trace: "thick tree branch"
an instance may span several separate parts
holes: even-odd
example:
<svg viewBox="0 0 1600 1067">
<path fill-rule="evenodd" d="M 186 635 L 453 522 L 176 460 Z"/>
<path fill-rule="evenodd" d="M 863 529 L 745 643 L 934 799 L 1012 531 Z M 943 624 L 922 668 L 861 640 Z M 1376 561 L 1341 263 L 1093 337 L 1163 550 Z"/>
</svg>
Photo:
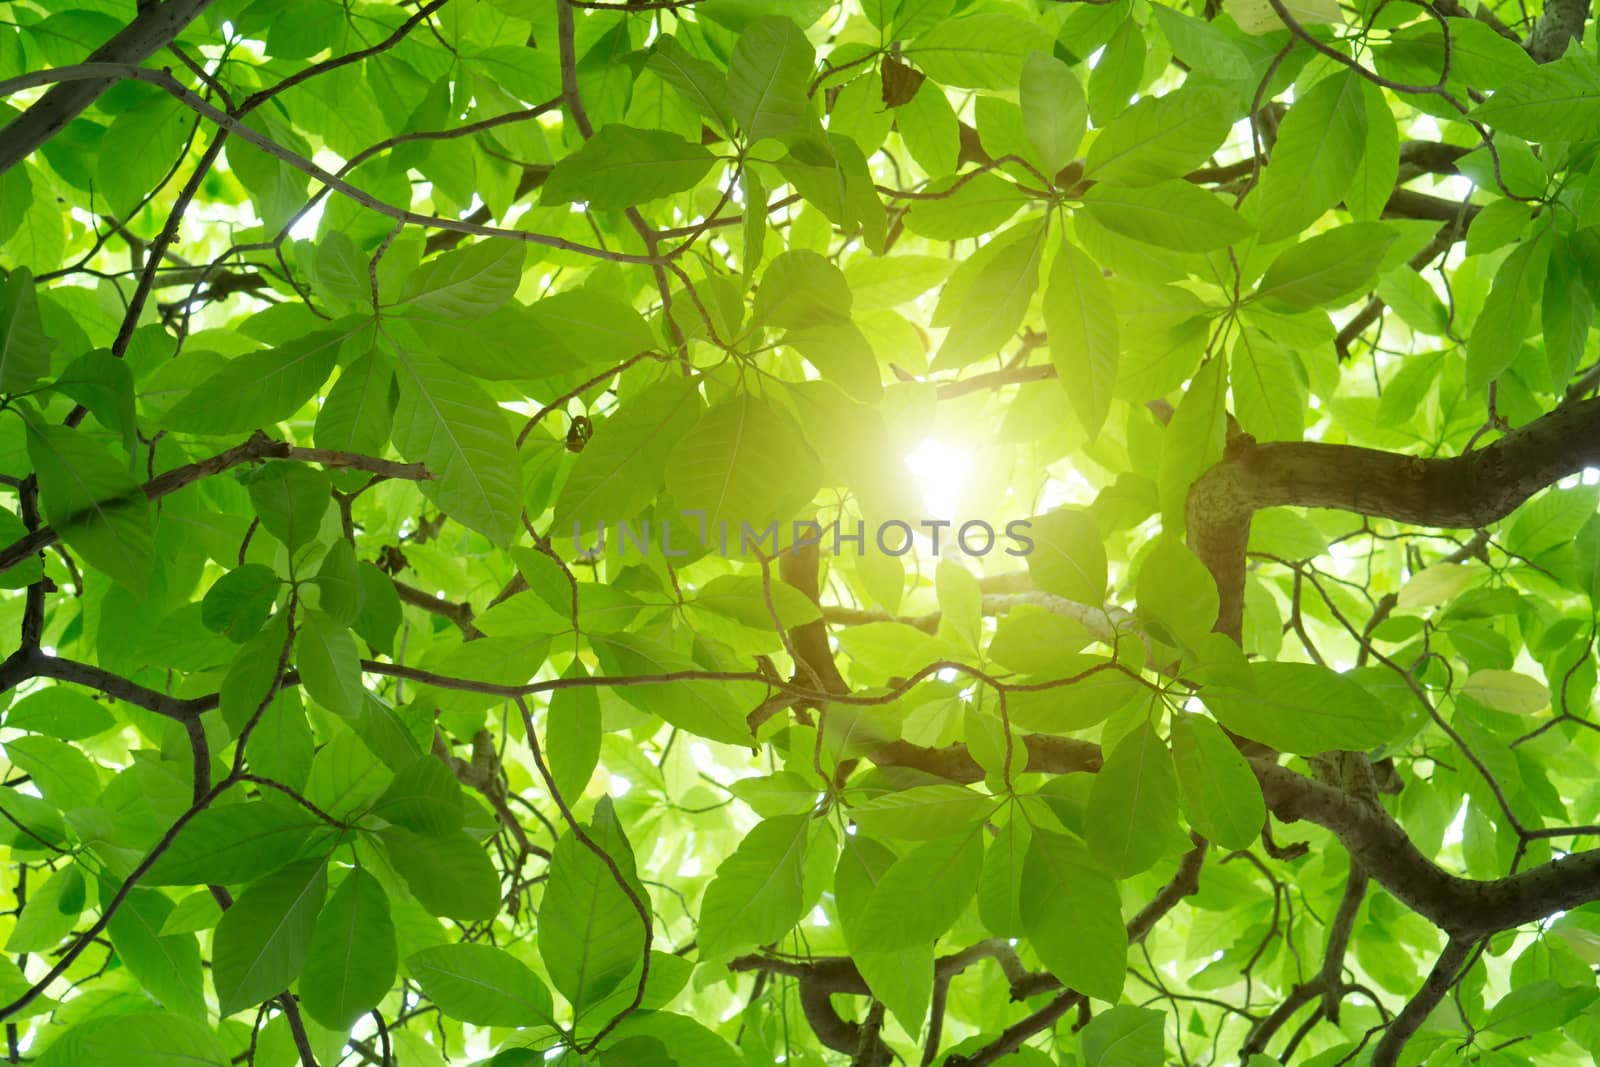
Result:
<svg viewBox="0 0 1600 1067">
<path fill-rule="evenodd" d="M 6 172 L 56 135 L 120 79 L 120 75 L 108 74 L 100 77 L 56 83 L 36 102 L 0 132 L 0 173 Z M 86 62 L 124 64 L 136 66 L 173 41 L 186 26 L 212 5 L 213 0 L 166 0 L 162 3 L 142 5 L 134 20 L 89 56 Z"/>
<path fill-rule="evenodd" d="M 1193 485 L 1186 504 L 1189 544 L 1215 577 L 1222 600 L 1216 629 L 1237 639 L 1241 633 L 1246 550 L 1251 518 L 1257 509 L 1281 505 L 1330 508 L 1435 528 L 1479 528 L 1501 519 L 1537 491 L 1600 461 L 1600 397 L 1563 405 L 1485 447 L 1451 458 L 1431 459 L 1352 446 L 1309 442 L 1241 443 Z"/>
</svg>

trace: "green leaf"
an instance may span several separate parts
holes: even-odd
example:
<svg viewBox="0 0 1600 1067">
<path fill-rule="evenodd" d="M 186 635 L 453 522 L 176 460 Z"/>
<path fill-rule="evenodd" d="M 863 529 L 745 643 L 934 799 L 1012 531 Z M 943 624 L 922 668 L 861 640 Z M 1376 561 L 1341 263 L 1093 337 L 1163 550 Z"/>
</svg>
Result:
<svg viewBox="0 0 1600 1067">
<path fill-rule="evenodd" d="M 935 82 L 952 87 L 1010 90 L 1018 84 L 1026 60 L 1032 53 L 1050 51 L 1049 35 L 1042 25 L 1015 15 L 996 12 L 983 12 L 939 22 L 904 48 L 904 55 L 913 61 Z"/>
<path fill-rule="evenodd" d="M 219 371 L 194 387 L 165 414 L 165 426 L 186 433 L 217 435 L 246 432 L 286 420 L 300 410 L 328 379 L 348 331 L 324 331 L 298 338 L 280 346 L 256 350 L 231 359 Z"/>
<path fill-rule="evenodd" d="M 407 277 L 399 302 L 407 313 L 421 312 L 451 319 L 476 318 L 488 315 L 508 303 L 521 283 L 527 245 L 512 241 L 485 241 L 427 259 Z"/>
<path fill-rule="evenodd" d="M 314 439 L 318 447 L 369 455 L 380 455 L 388 441 L 392 422 L 392 392 L 394 377 L 392 364 L 376 351 L 369 351 L 344 367 L 319 408 L 315 424 Z"/>
<path fill-rule="evenodd" d="M 671 34 L 662 34 L 652 43 L 645 66 L 684 95 L 702 116 L 712 122 L 725 133 L 730 132 L 731 124 L 727 79 L 714 64 L 694 56 Z"/>
<path fill-rule="evenodd" d="M 1403 726 L 1399 714 L 1356 682 L 1323 666 L 1285 662 L 1256 662 L 1249 665 L 1254 682 L 1253 691 L 1208 687 L 1201 690 L 1201 698 L 1225 728 L 1286 752 L 1309 755 L 1331 750 L 1366 750 L 1394 739 Z"/>
<path fill-rule="evenodd" d="M 1179 787 L 1172 757 L 1165 743 L 1146 722 L 1116 743 L 1096 777 L 1090 793 L 1086 820 L 1087 842 L 1093 855 L 1115 876 L 1124 878 L 1150 868 L 1162 855 L 1178 819 Z"/>
<path fill-rule="evenodd" d="M 192 933 L 166 934 L 163 929 L 174 909 L 172 901 L 159 891 L 135 888 L 127 895 L 107 926 L 107 932 L 118 956 L 138 982 L 169 1010 L 201 1021 L 206 1017 L 203 974 L 199 943 Z"/>
<path fill-rule="evenodd" d="M 16 393 L 30 389 L 49 372 L 51 351 L 54 345 L 44 328 L 36 298 L 33 276 L 26 267 L 16 267 L 0 286 L 0 393 Z"/>
<path fill-rule="evenodd" d="M 481 944 L 455 943 L 425 949 L 406 958 L 406 967 L 429 1000 L 433 1001 L 446 1016 L 478 1026 L 529 1027 L 553 1024 L 553 1006 L 549 990 L 531 970 L 504 950 Z"/>
<path fill-rule="evenodd" d="M 815 457 L 792 421 L 758 397 L 744 393 L 709 409 L 673 450 L 666 472 L 666 486 L 679 508 L 704 511 L 707 523 L 727 525 L 731 532 L 742 528 L 741 523 L 760 530 L 771 519 L 787 519 L 810 501 L 820 485 L 820 471 Z"/>
<path fill-rule="evenodd" d="M 976 271 L 969 279 L 960 268 L 945 287 L 934 319 L 948 321 L 950 328 L 934 360 L 934 369 L 958 368 L 995 354 L 1011 341 L 1024 320 L 1038 286 L 1039 266 L 1048 227 L 1041 223 L 1025 223 L 997 237 L 970 262 Z"/>
<path fill-rule="evenodd" d="M 605 126 L 580 149 L 560 159 L 542 189 L 541 202 L 547 206 L 581 202 L 600 210 L 614 210 L 640 204 L 692 188 L 706 175 L 716 160 L 704 147 L 686 141 L 675 133 L 614 124 Z"/>
<path fill-rule="evenodd" d="M 1483 1028 L 1498 1035 L 1519 1038 L 1558 1030 L 1591 1005 L 1600 994 L 1593 988 L 1574 987 L 1564 988 L 1554 981 L 1542 980 L 1512 991 L 1498 1001 L 1490 1011 Z"/>
<path fill-rule="evenodd" d="M 387 821 L 423 835 L 446 834 L 461 828 L 463 816 L 463 801 L 461 787 L 451 770 L 436 755 L 428 754 L 418 758 L 398 773 L 373 807 L 373 812 Z"/>
<path fill-rule="evenodd" d="M 397 592 L 390 577 L 374 565 L 363 561 L 357 565 L 362 593 L 362 607 L 352 629 L 376 650 L 388 654 L 392 652 L 394 635 L 398 629 L 402 618 L 402 609 Z"/>
<path fill-rule="evenodd" d="M 1096 265 L 1068 241 L 1063 241 L 1054 261 L 1044 299 L 1044 317 L 1050 340 L 1051 357 L 1061 381 L 1067 384 L 1067 394 L 1080 424 L 1091 439 L 1097 436 L 1109 413 L 1120 356 L 1120 342 L 1115 307 L 1106 279 Z"/>
<path fill-rule="evenodd" d="M 1022 115 L 1029 138 L 1050 174 L 1055 174 L 1073 159 L 1086 129 L 1088 113 L 1083 87 L 1067 65 L 1045 52 L 1034 52 L 1027 57 L 1022 68 L 1020 95 Z"/>
<path fill-rule="evenodd" d="M 41 1067 L 78 1067 L 83 1064 L 114 1063 L 128 1067 L 167 1067 L 176 1062 L 195 1067 L 229 1067 L 231 1060 L 208 1027 L 197 1021 L 161 1011 L 92 1017 L 53 1041 L 44 1054 L 35 1061 Z"/>
<path fill-rule="evenodd" d="M 189 821 L 142 879 L 146 885 L 242 884 L 281 868 L 300 853 L 318 823 L 309 813 L 262 800 L 206 808 Z"/>
<path fill-rule="evenodd" d="M 331 487 L 324 473 L 297 463 L 273 460 L 251 474 L 248 484 L 250 498 L 263 528 L 292 552 L 316 538 L 331 500 Z"/>
<path fill-rule="evenodd" d="M 295 660 L 305 691 L 321 705 L 343 716 L 353 716 L 359 713 L 364 698 L 359 655 L 349 630 L 320 613 L 307 611 L 302 618 L 296 638 Z"/>
<path fill-rule="evenodd" d="M 1275 241 L 1303 229 L 1340 201 L 1356 176 L 1358 164 L 1366 147 L 1366 112 L 1360 76 L 1352 71 L 1341 71 L 1324 78 L 1299 97 L 1283 119 L 1271 160 L 1262 173 L 1260 185 L 1254 196 L 1259 199 L 1258 223 L 1263 240 Z"/>
<path fill-rule="evenodd" d="M 555 845 L 550 863 L 550 879 L 539 908 L 539 949 L 554 987 L 570 1002 L 575 1016 L 582 1018 L 586 1010 L 609 993 L 638 968 L 645 941 L 645 927 L 638 910 L 608 864 L 569 830 Z M 634 858 L 608 798 L 602 798 L 586 836 L 607 854 L 647 908 L 648 903 L 634 877 Z"/>
<path fill-rule="evenodd" d="M 1104 601 L 1107 579 L 1107 559 L 1100 532 L 1091 514 L 1084 510 L 1062 508 L 1032 519 L 1030 533 L 1034 545 L 1027 557 L 1028 572 L 1040 588 L 1080 603 L 1099 605 Z"/>
<path fill-rule="evenodd" d="M 91 804 L 100 793 L 100 780 L 94 763 L 77 748 L 70 744 L 51 737 L 37 736 L 24 736 L 4 742 L 5 755 L 17 769 L 29 776 L 41 795 L 56 807 L 66 810 Z"/>
<path fill-rule="evenodd" d="M 1084 194 L 1083 207 L 1094 220 L 1112 232 L 1145 243 L 1182 252 L 1206 252 L 1243 240 L 1251 231 L 1251 225 L 1214 194 L 1182 181 L 1170 180 L 1139 187 L 1107 183 L 1097 184 Z"/>
<path fill-rule="evenodd" d="M 1019 910 L 1024 931 L 1043 963 L 1065 986 L 1101 1000 L 1118 1001 L 1126 972 L 1128 944 L 1116 882 L 1096 867 L 1081 844 L 1066 835 L 1035 828 L 1024 865 Z"/>
<path fill-rule="evenodd" d="M 1518 245 L 1504 260 L 1495 275 L 1493 284 L 1467 340 L 1466 389 L 1470 392 L 1480 391 L 1512 365 L 1523 343 L 1533 311 L 1540 303 L 1551 243 L 1547 238 L 1548 230 L 1541 230 L 1539 235 Z"/>
<path fill-rule="evenodd" d="M 4 715 L 4 725 L 10 729 L 48 735 L 66 741 L 77 741 L 100 734 L 116 725 L 116 718 L 106 706 L 75 690 L 57 685 L 41 689 L 16 702 Z"/>
<path fill-rule="evenodd" d="M 575 802 L 588 785 L 598 764 L 603 733 L 601 712 L 597 688 L 577 685 L 552 692 L 546 719 L 546 757 L 557 794 L 569 803 Z M 563 674 L 563 678 L 587 678 L 588 674 L 580 661 L 575 659 Z"/>
<path fill-rule="evenodd" d="M 118 115 L 101 138 L 96 155 L 97 167 L 96 189 L 105 200 L 111 214 L 118 218 L 130 218 L 140 203 L 178 163 L 195 120 L 177 101 L 159 92 L 141 92 L 142 102 Z"/>
<path fill-rule="evenodd" d="M 754 827 L 718 869 L 703 898 L 699 915 L 698 943 L 702 959 L 723 959 L 753 947 L 778 940 L 797 924 L 803 912 L 805 858 L 811 816 L 802 814 L 766 819 Z"/>
<path fill-rule="evenodd" d="M 1230 379 L 1234 396 L 1235 413 L 1242 428 L 1260 441 L 1298 440 L 1303 436 L 1309 388 L 1301 363 L 1293 352 L 1253 328 L 1242 329 L 1230 354 Z"/>
<path fill-rule="evenodd" d="M 1252 847 L 1265 824 L 1266 813 L 1260 786 L 1243 755 L 1214 722 L 1198 716 L 1175 714 L 1172 724 L 1173 754 L 1185 806 L 1192 824 L 1204 836 L 1224 848 L 1240 850 Z"/>
<path fill-rule="evenodd" d="M 57 870 L 31 892 L 14 925 L 5 946 L 7 953 L 47 952 L 55 949 L 74 927 L 86 904 L 86 884 L 82 872 L 76 864 L 70 864 Z"/>
<path fill-rule="evenodd" d="M 288 639 L 287 615 L 279 615 L 271 620 L 260 632 L 241 646 L 228 667 L 219 691 L 219 709 L 230 730 L 240 734 L 254 715 L 263 709 L 278 680 L 278 671 Z"/>
<path fill-rule="evenodd" d="M 931 840 L 959 833 L 986 819 L 997 806 L 994 798 L 955 784 L 938 784 L 913 787 L 869 798 L 850 807 L 850 816 L 861 829 L 871 834 L 913 840 Z"/>
<path fill-rule="evenodd" d="M 1368 286 L 1397 234 L 1391 227 L 1378 223 L 1352 223 L 1317 235 L 1293 245 L 1278 255 L 1268 267 L 1257 289 L 1258 297 L 1271 302 L 1292 307 L 1309 307 L 1321 304 L 1334 304 Z"/>
<path fill-rule="evenodd" d="M 1220 601 L 1215 580 L 1198 558 L 1174 537 L 1163 536 L 1140 566 L 1136 588 L 1139 614 L 1142 618 L 1158 627 L 1157 636 L 1171 635 L 1184 645 L 1195 646 L 1216 624 Z"/>
<path fill-rule="evenodd" d="M 330 546 L 316 577 L 321 611 L 338 626 L 349 627 L 359 617 L 362 604 L 362 590 L 359 570 L 353 547 L 349 541 L 339 539 Z"/>
<path fill-rule="evenodd" d="M 260 880 L 245 891 L 223 915 L 213 937 L 213 977 L 223 1017 L 258 1004 L 286 990 L 303 968 L 327 888 L 326 859 L 311 859 L 294 863 Z"/>
<path fill-rule="evenodd" d="M 957 179 L 943 178 L 933 183 L 928 191 L 935 194 L 950 191 L 948 196 L 917 201 L 905 218 L 906 228 L 916 235 L 935 240 L 954 240 L 988 233 L 1011 218 L 1028 199 L 1016 185 L 990 172 L 984 172 L 969 180 L 961 180 L 959 187 L 952 188 Z"/>
<path fill-rule="evenodd" d="M 1189 383 L 1165 432 L 1158 475 L 1158 483 L 1164 529 L 1184 530 L 1184 509 L 1188 492 L 1195 479 L 1221 459 L 1225 440 L 1227 377 L 1220 358 L 1214 357 L 1201 366 Z"/>
<path fill-rule="evenodd" d="M 1087 1067 L 1135 1067 L 1164 1062 L 1166 1055 L 1165 1041 L 1166 1015 L 1161 1011 L 1124 1005 L 1118 1005 L 1097 1014 L 1081 1032 L 1080 1038 Z"/>
<path fill-rule="evenodd" d="M 350 870 L 317 919 L 306 956 L 305 969 L 299 984 L 300 1001 L 309 1015 L 331 1031 L 344 1032 L 381 1001 L 395 981 L 398 969 L 395 933 L 387 897 L 379 881 L 360 867 Z"/>
<path fill-rule="evenodd" d="M 1508 670 L 1485 669 L 1475 671 L 1462 683 L 1460 692 L 1487 707 L 1507 713 L 1526 715 L 1540 711 L 1551 705 L 1551 692 L 1544 684 L 1525 674 Z"/>
<path fill-rule="evenodd" d="M 770 137 L 781 138 L 802 128 L 807 122 L 808 89 L 814 66 L 814 49 L 790 17 L 772 16 L 755 20 L 747 27 L 734 46 L 729 61 L 727 81 L 731 112 L 751 143 Z"/>
<path fill-rule="evenodd" d="M 214 582 L 202 601 L 201 619 L 205 626 L 214 632 L 221 633 L 237 643 L 243 643 L 257 634 L 268 619 L 281 587 L 280 580 L 270 568 L 260 564 L 247 564 L 228 572 Z"/>
<path fill-rule="evenodd" d="M 422 463 L 434 480 L 421 483 L 421 490 L 454 520 L 503 546 L 518 536 L 522 493 L 521 467 L 504 412 L 474 383 L 431 356 L 404 349 L 398 353 L 397 370 L 400 392 L 393 434 L 396 447 L 408 461 Z"/>
<path fill-rule="evenodd" d="M 1362 86 L 1366 127 L 1366 142 L 1356 174 L 1345 194 L 1345 202 L 1353 217 L 1362 221 L 1375 221 L 1380 218 L 1396 186 L 1399 173 L 1399 130 L 1387 98 L 1376 84 L 1364 80 Z"/>
<path fill-rule="evenodd" d="M 1233 109 L 1230 95 L 1212 88 L 1189 86 L 1163 96 L 1146 96 L 1107 123 L 1092 142 L 1085 161 L 1085 178 L 1133 186 L 1147 185 L 1182 176 L 1202 165 L 1223 142 L 1231 126 Z"/>
<path fill-rule="evenodd" d="M 699 420 L 703 405 L 694 380 L 674 374 L 629 397 L 615 414 L 595 426 L 593 435 L 579 455 L 555 506 L 554 526 L 558 535 L 577 534 L 578 527 L 593 522 L 608 525 L 631 520 L 660 494 L 673 448 Z"/>
<path fill-rule="evenodd" d="M 1530 69 L 1519 78 L 1497 89 L 1492 96 L 1474 108 L 1471 117 L 1494 129 L 1531 141 L 1589 141 L 1600 137 L 1600 71 L 1590 57 L 1572 54 Z"/>
<path fill-rule="evenodd" d="M 894 862 L 878 880 L 864 909 L 859 947 L 871 951 L 901 951 L 932 942 L 944 934 L 956 922 L 976 894 L 983 864 L 983 835 L 980 826 L 956 834 L 923 843 Z"/>
<path fill-rule="evenodd" d="M 501 896 L 498 873 L 481 845 L 461 830 L 423 836 L 397 826 L 382 831 L 379 835 L 394 866 L 418 900 L 431 914 L 466 921 L 480 921 L 492 918 L 500 910 Z"/>
<path fill-rule="evenodd" d="M 140 594 L 149 583 L 154 551 L 154 536 L 150 509 L 139 483 L 125 466 L 86 433 L 46 424 L 30 415 L 27 428 L 27 449 L 38 479 L 42 514 L 64 542 L 97 568 Z"/>
</svg>

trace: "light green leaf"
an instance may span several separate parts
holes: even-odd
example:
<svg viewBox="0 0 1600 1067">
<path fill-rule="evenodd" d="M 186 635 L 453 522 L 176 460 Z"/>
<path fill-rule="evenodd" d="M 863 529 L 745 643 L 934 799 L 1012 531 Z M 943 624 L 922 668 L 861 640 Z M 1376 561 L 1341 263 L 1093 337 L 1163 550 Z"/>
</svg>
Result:
<svg viewBox="0 0 1600 1067">
<path fill-rule="evenodd" d="M 597 689 L 586 685 L 555 690 L 551 695 L 546 721 L 546 756 L 557 794 L 571 804 L 580 797 L 591 780 L 598 763 L 603 733 L 601 712 Z M 579 660 L 575 659 L 564 673 L 563 678 L 587 678 L 588 674 Z"/>
<path fill-rule="evenodd" d="M 1257 288 L 1258 298 L 1293 307 L 1309 307 L 1320 304 L 1336 304 L 1369 284 L 1397 234 L 1390 226 L 1371 222 L 1345 225 L 1296 243 L 1278 255 L 1268 267 Z"/>
<path fill-rule="evenodd" d="M 1048 172 L 1053 175 L 1074 158 L 1087 124 L 1087 104 L 1083 89 L 1076 76 L 1066 64 L 1044 52 L 1033 52 L 1026 58 L 1022 70 L 1020 96 L 1022 116 L 1030 140 L 1044 162 Z"/>
<path fill-rule="evenodd" d="M 792 19 L 777 15 L 753 21 L 738 38 L 729 60 L 727 82 L 731 111 L 751 143 L 770 137 L 782 137 L 806 125 L 809 83 L 814 69 L 814 49 Z"/>
<path fill-rule="evenodd" d="M 1093 855 L 1115 876 L 1124 878 L 1147 869 L 1161 857 L 1178 819 L 1179 787 L 1172 757 L 1165 743 L 1146 722 L 1117 742 L 1094 781 L 1090 794 L 1086 820 L 1087 842 Z"/>
<path fill-rule="evenodd" d="M 692 188 L 706 175 L 716 160 L 706 149 L 668 131 L 641 129 L 614 123 L 603 128 L 580 149 L 562 158 L 547 179 L 540 198 L 545 206 L 581 202 L 601 211 L 628 207 Z"/>
<path fill-rule="evenodd" d="M 1124 1005 L 1118 1005 L 1097 1014 L 1079 1035 L 1087 1067 L 1138 1067 L 1163 1062 L 1166 1056 L 1165 1039 L 1166 1015 L 1161 1011 Z"/>
<path fill-rule="evenodd" d="M 1163 536 L 1141 564 L 1137 580 L 1136 593 L 1140 617 L 1160 628 L 1156 636 L 1170 635 L 1185 645 L 1196 645 L 1216 624 L 1220 601 L 1215 580 L 1193 552 L 1172 536 Z"/>
<path fill-rule="evenodd" d="M 1600 71 L 1589 56 L 1572 54 L 1530 69 L 1521 77 L 1501 87 L 1473 110 L 1472 117 L 1490 127 L 1530 141 L 1589 141 L 1600 137 Z"/>
<path fill-rule="evenodd" d="M 394 983 L 398 968 L 395 934 L 387 897 L 379 881 L 360 867 L 350 870 L 317 919 L 307 952 L 305 968 L 299 984 L 300 1000 L 309 1016 L 331 1030 L 344 1032 L 382 1000 Z"/>
<path fill-rule="evenodd" d="M 1139 187 L 1108 183 L 1097 184 L 1083 195 L 1083 206 L 1092 218 L 1112 232 L 1149 244 L 1182 252 L 1202 252 L 1214 250 L 1242 240 L 1250 234 L 1251 226 L 1216 195 L 1182 181 L 1170 180 Z"/>
<path fill-rule="evenodd" d="M 1119 999 L 1126 971 L 1128 944 L 1116 882 L 1095 866 L 1083 846 L 1073 838 L 1036 827 L 1025 859 L 1019 907 L 1024 932 L 1046 967 L 1068 987 L 1113 1004 Z"/>
<path fill-rule="evenodd" d="M 406 958 L 406 967 L 429 1000 L 433 1001 L 446 1016 L 478 1026 L 529 1027 L 553 1024 L 553 1005 L 548 989 L 529 968 L 504 950 L 481 944 L 457 943 L 427 948 Z"/>
<path fill-rule="evenodd" d="M 0 392 L 15 393 L 29 389 L 49 372 L 51 351 L 54 344 L 44 329 L 35 295 L 33 275 L 26 267 L 17 267 L 0 285 Z"/>
<path fill-rule="evenodd" d="M 631 520 L 660 494 L 673 448 L 698 422 L 703 406 L 694 380 L 674 374 L 633 395 L 610 418 L 596 423 L 593 435 L 577 459 L 555 506 L 555 533 L 564 538 L 589 522 L 612 524 Z"/>
<path fill-rule="evenodd" d="M 1085 161 L 1085 178 L 1128 185 L 1147 185 L 1182 176 L 1202 165 L 1227 136 L 1232 116 L 1232 101 L 1228 94 L 1212 88 L 1187 87 L 1168 94 L 1143 98 L 1107 123 L 1092 142 Z"/>
<path fill-rule="evenodd" d="M 164 415 L 165 425 L 180 432 L 213 435 L 241 433 L 283 421 L 296 413 L 319 390 L 333 370 L 338 352 L 350 332 L 332 329 L 302 337 L 281 346 L 260 349 L 231 359 L 222 369 L 194 387 Z"/>
<path fill-rule="evenodd" d="M 245 891 L 219 921 L 213 939 L 213 977 L 223 1017 L 258 1004 L 284 991 L 303 968 L 327 888 L 326 859 L 311 859 L 294 863 L 266 877 Z"/>
<path fill-rule="evenodd" d="M 1214 722 L 1196 715 L 1175 715 L 1172 726 L 1173 755 L 1187 813 L 1193 826 L 1203 835 L 1225 849 L 1244 849 L 1253 846 L 1265 823 L 1266 813 L 1260 786 L 1243 755 Z"/>
<path fill-rule="evenodd" d="M 1328 750 L 1367 750 L 1394 739 L 1402 726 L 1399 714 L 1356 682 L 1325 667 L 1302 663 L 1256 661 L 1249 666 L 1254 679 L 1254 691 L 1209 687 L 1201 690 L 1201 699 L 1224 726 L 1244 736 L 1287 752 L 1311 756 Z"/>
<path fill-rule="evenodd" d="M 27 432 L 28 453 L 38 479 L 43 515 L 63 540 L 93 566 L 139 593 L 149 584 L 154 549 L 153 525 L 149 507 L 139 483 L 124 463 L 117 460 L 87 433 L 55 426 L 29 416 Z"/>
<path fill-rule="evenodd" d="M 172 901 L 159 891 L 135 888 L 127 896 L 110 921 L 107 932 L 118 956 L 141 985 L 169 1010 L 197 1020 L 204 1020 L 206 1016 L 203 973 L 199 943 L 192 933 L 165 933 L 164 928 L 174 909 Z"/>
<path fill-rule="evenodd" d="M 812 499 L 820 485 L 820 471 L 815 457 L 792 421 L 758 397 L 745 392 L 708 410 L 674 449 L 666 471 L 666 486 L 679 508 L 702 510 L 710 524 L 726 523 L 731 531 L 740 529 L 742 523 L 759 530 L 771 519 L 787 519 Z"/>
<path fill-rule="evenodd" d="M 1017 85 L 1027 57 L 1035 52 L 1049 52 L 1051 43 L 1047 31 L 1039 22 L 1000 12 L 982 12 L 964 17 L 939 22 L 903 48 L 905 56 L 914 61 L 934 82 L 953 87 L 1008 90 Z"/>
<path fill-rule="evenodd" d="M 637 967 L 644 948 L 645 927 L 638 910 L 606 862 L 568 830 L 555 845 L 550 863 L 550 878 L 539 909 L 539 949 L 552 982 L 572 1006 L 576 1018 L 618 986 Z M 602 798 L 586 836 L 609 856 L 637 896 L 642 893 L 635 880 L 633 855 L 608 798 Z M 648 908 L 648 898 L 640 896 L 641 902 Z"/>
<path fill-rule="evenodd" d="M 1321 80 L 1299 97 L 1283 119 L 1271 159 L 1253 196 L 1260 199 L 1258 225 L 1264 240 L 1279 240 L 1304 228 L 1340 201 L 1354 179 L 1366 145 L 1366 109 L 1359 75 L 1352 71 L 1342 70 Z"/>
<path fill-rule="evenodd" d="M 722 959 L 753 947 L 778 940 L 801 919 L 804 900 L 804 868 L 810 816 L 802 814 L 765 819 L 747 834 L 734 852 L 719 867 L 704 896 L 699 913 L 698 942 L 702 959 Z"/>
<path fill-rule="evenodd" d="M 965 910 L 976 893 L 983 865 L 983 834 L 980 826 L 923 843 L 894 862 L 877 882 L 865 907 L 859 939 L 853 942 L 865 951 L 901 951 L 931 942 L 943 935 Z M 938 892 L 929 892 L 929 886 L 938 886 Z"/>
<path fill-rule="evenodd" d="M 422 463 L 434 479 L 420 484 L 423 492 L 452 518 L 503 546 L 518 536 L 522 491 L 520 462 L 503 411 L 476 384 L 429 355 L 403 350 L 398 354 L 397 369 L 400 391 L 393 434 L 396 447 L 407 460 Z"/>
<path fill-rule="evenodd" d="M 1120 356 L 1120 342 L 1115 307 L 1106 279 L 1097 266 L 1068 241 L 1063 241 L 1052 268 L 1044 300 L 1044 317 L 1050 340 L 1051 358 L 1064 385 L 1076 416 L 1091 440 L 1098 434 L 1109 412 Z"/>
<path fill-rule="evenodd" d="M 1034 545 L 1027 557 L 1028 572 L 1040 588 L 1080 603 L 1095 605 L 1103 604 L 1107 579 L 1106 553 L 1101 535 L 1092 515 L 1086 511 L 1063 508 L 1032 519 L 1029 533 Z"/>
</svg>

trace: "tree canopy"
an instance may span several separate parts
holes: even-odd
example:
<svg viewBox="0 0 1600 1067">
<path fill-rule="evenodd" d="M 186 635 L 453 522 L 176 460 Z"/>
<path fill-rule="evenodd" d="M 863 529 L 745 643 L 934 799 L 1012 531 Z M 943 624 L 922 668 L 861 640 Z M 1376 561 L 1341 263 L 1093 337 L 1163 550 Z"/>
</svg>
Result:
<svg viewBox="0 0 1600 1067">
<path fill-rule="evenodd" d="M 733 1067 L 1584 1064 L 1600 1054 L 1600 722 L 1595 702 L 1600 563 L 1600 367 L 1590 330 L 1600 283 L 1600 61 L 1583 2 L 1463 7 L 1455 0 L 407 0 L 15 0 L 0 7 L 0 866 L 11 907 L 0 920 L 0 1011 L 7 1062 L 74 1065 Z"/>
</svg>

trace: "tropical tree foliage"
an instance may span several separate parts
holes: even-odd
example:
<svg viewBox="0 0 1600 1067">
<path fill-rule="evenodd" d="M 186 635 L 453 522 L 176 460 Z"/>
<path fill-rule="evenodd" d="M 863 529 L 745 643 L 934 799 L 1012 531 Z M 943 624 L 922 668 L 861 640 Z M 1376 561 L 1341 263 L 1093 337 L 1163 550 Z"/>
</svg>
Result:
<svg viewBox="0 0 1600 1067">
<path fill-rule="evenodd" d="M 1455 1 L 918 0 L 13 0 L 0 8 L 0 607 L 5 891 L 0 999 L 8 1062 L 71 1065 L 732 1065 L 1583 1064 L 1600 1052 L 1600 795 L 1595 643 L 1600 592 L 1600 366 L 1589 334 L 1600 283 L 1600 68 L 1581 2 L 1463 8 Z"/>
</svg>

